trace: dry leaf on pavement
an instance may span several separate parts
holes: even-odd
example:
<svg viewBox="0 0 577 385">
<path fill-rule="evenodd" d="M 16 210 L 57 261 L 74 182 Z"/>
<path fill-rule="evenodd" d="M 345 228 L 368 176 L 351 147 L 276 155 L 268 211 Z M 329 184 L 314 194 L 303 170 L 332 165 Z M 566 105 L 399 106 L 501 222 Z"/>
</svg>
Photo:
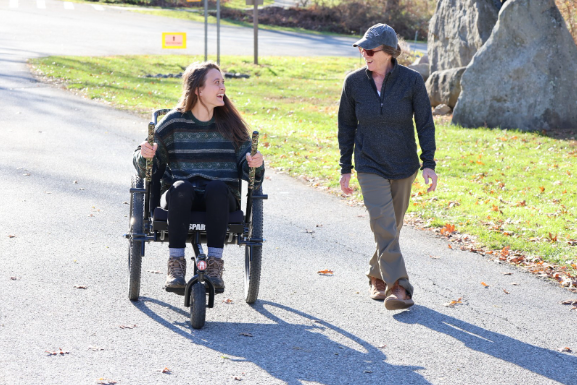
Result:
<svg viewBox="0 0 577 385">
<path fill-rule="evenodd" d="M 132 329 L 137 327 L 137 325 L 135 324 L 133 325 L 120 325 L 119 327 L 122 329 Z"/>
<path fill-rule="evenodd" d="M 331 270 L 322 270 L 317 272 L 320 275 L 333 275 L 333 271 Z"/>
<path fill-rule="evenodd" d="M 572 353 L 572 350 L 568 347 L 563 347 L 561 348 L 560 348 L 557 350 L 561 352 Z"/>
<path fill-rule="evenodd" d="M 456 300 L 452 300 L 451 302 L 444 304 L 444 306 L 449 307 L 453 307 L 458 304 L 462 304 L 462 297 L 461 297 Z"/>
<path fill-rule="evenodd" d="M 505 289 L 503 289 L 503 292 L 506 294 L 510 294 L 510 292 Z"/>
<path fill-rule="evenodd" d="M 486 288 L 488 288 L 490 286 L 484 282 L 481 282 L 481 286 L 482 285 Z"/>
<path fill-rule="evenodd" d="M 74 285 L 74 288 L 81 289 L 87 289 L 87 286 L 83 285 Z"/>
<path fill-rule="evenodd" d="M 49 356 L 56 355 L 63 355 L 71 353 L 67 351 L 63 351 L 62 348 L 59 348 L 59 351 L 45 351 Z"/>
<path fill-rule="evenodd" d="M 239 333 L 239 335 L 247 337 L 252 337 L 254 336 L 250 333 Z"/>
</svg>

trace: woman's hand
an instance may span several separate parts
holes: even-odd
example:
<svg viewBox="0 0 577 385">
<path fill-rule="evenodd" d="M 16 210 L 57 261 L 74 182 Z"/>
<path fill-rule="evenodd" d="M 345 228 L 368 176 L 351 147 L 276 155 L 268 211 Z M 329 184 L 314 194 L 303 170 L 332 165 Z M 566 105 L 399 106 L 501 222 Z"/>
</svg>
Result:
<svg viewBox="0 0 577 385">
<path fill-rule="evenodd" d="M 263 155 L 258 150 L 257 153 L 253 156 L 251 156 L 249 152 L 246 155 L 247 162 L 250 168 L 254 167 L 256 168 L 261 167 L 264 161 Z"/>
<path fill-rule="evenodd" d="M 428 185 L 429 183 L 429 178 L 431 178 L 431 186 L 428 188 L 427 193 L 434 191 L 435 191 L 437 184 L 437 180 L 438 178 L 434 170 L 429 168 L 424 168 L 422 174 L 425 184 Z"/>
<path fill-rule="evenodd" d="M 155 142 L 152 147 L 147 141 L 144 142 L 140 144 L 141 147 L 140 152 L 142 157 L 146 159 L 153 159 L 155 155 L 158 146 Z"/>
<path fill-rule="evenodd" d="M 349 174 L 342 174 L 340 180 L 340 184 L 342 192 L 347 195 L 351 194 L 354 190 L 354 189 L 349 186 L 349 185 L 351 178 L 352 173 L 347 173 Z"/>
</svg>

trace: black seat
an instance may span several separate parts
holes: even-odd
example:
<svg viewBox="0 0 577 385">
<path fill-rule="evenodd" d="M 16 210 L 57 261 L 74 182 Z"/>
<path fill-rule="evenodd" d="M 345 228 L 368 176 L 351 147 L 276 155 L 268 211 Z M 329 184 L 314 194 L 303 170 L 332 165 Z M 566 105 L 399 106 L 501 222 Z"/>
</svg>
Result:
<svg viewBox="0 0 577 385">
<path fill-rule="evenodd" d="M 168 230 L 167 220 L 168 216 L 168 211 L 158 207 L 154 209 L 153 218 L 153 230 L 160 231 Z M 233 232 L 242 232 L 244 220 L 244 215 L 241 209 L 230 213 L 229 216 L 229 230 Z M 192 211 L 190 218 L 190 231 L 198 230 L 203 231 L 206 220 L 206 212 Z"/>
</svg>

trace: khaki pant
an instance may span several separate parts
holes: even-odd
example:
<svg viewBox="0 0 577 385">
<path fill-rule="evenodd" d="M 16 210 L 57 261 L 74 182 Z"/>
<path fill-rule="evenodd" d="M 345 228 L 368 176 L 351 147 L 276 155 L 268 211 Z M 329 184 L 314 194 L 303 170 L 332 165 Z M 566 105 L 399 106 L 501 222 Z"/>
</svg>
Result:
<svg viewBox="0 0 577 385">
<path fill-rule="evenodd" d="M 375 174 L 365 173 L 358 173 L 358 179 L 363 195 L 365 205 L 369 213 L 371 230 L 373 231 L 376 244 L 376 250 L 369 263 L 370 265 L 367 276 L 382 279 L 387 285 L 387 294 L 388 296 L 394 283 L 398 280 L 400 286 L 404 287 L 411 298 L 413 293 L 413 288 L 409 281 L 403 257 L 400 248 L 399 239 L 400 231 L 403 225 L 403 219 L 409 204 L 412 184 L 416 177 L 418 172 L 410 177 L 399 180 L 389 180 Z"/>
</svg>

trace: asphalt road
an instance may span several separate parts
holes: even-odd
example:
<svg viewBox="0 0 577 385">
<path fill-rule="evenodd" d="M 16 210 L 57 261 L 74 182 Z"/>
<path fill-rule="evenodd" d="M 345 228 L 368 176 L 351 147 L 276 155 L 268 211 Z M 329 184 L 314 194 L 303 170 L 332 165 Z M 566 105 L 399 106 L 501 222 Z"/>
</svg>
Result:
<svg viewBox="0 0 577 385">
<path fill-rule="evenodd" d="M 448 249 L 446 241 L 407 227 L 402 231 L 401 242 L 415 293 L 416 304 L 410 311 L 390 312 L 367 296 L 367 281 L 363 274 L 373 247 L 366 211 L 280 174 L 270 172 L 264 188 L 271 198 L 265 202 L 265 248 L 260 300 L 251 307 L 242 301 L 242 249 L 230 245 L 225 251 L 227 290 L 207 312 L 207 325 L 200 331 L 191 330 L 182 298 L 162 291 L 167 254 L 166 245 L 149 245 L 143 265 L 142 300 L 134 304 L 127 299 L 126 240 L 121 237 L 127 228 L 129 178 L 133 172 L 129 155 L 143 137 L 147 121 L 35 81 L 24 64 L 27 58 L 53 54 L 91 55 L 161 53 L 159 32 L 201 28 L 195 24 L 107 9 L 101 12 L 86 4 L 74 4 L 74 10 L 65 9 L 62 2 L 45 1 L 46 8 L 38 8 L 36 2 L 22 1 L 12 9 L 8 0 L 0 0 L 0 125 L 3 135 L 0 167 L 0 384 L 155 384 L 293 384 L 577 384 L 577 355 L 556 351 L 565 346 L 577 351 L 577 314 L 559 303 L 576 295 L 545 281 L 475 254 Z M 273 33 L 265 41 L 271 41 L 270 51 L 302 55 L 340 51 L 345 44 L 339 39 L 316 40 L 327 48 L 321 51 L 303 43 L 315 38 Z M 226 53 L 246 53 L 251 30 L 229 29 Z M 450 308 L 443 304 L 462 297 L 464 303 Z M 334 276 L 317 275 L 322 269 L 334 270 Z M 67 354 L 48 355 L 61 350 Z"/>
</svg>

